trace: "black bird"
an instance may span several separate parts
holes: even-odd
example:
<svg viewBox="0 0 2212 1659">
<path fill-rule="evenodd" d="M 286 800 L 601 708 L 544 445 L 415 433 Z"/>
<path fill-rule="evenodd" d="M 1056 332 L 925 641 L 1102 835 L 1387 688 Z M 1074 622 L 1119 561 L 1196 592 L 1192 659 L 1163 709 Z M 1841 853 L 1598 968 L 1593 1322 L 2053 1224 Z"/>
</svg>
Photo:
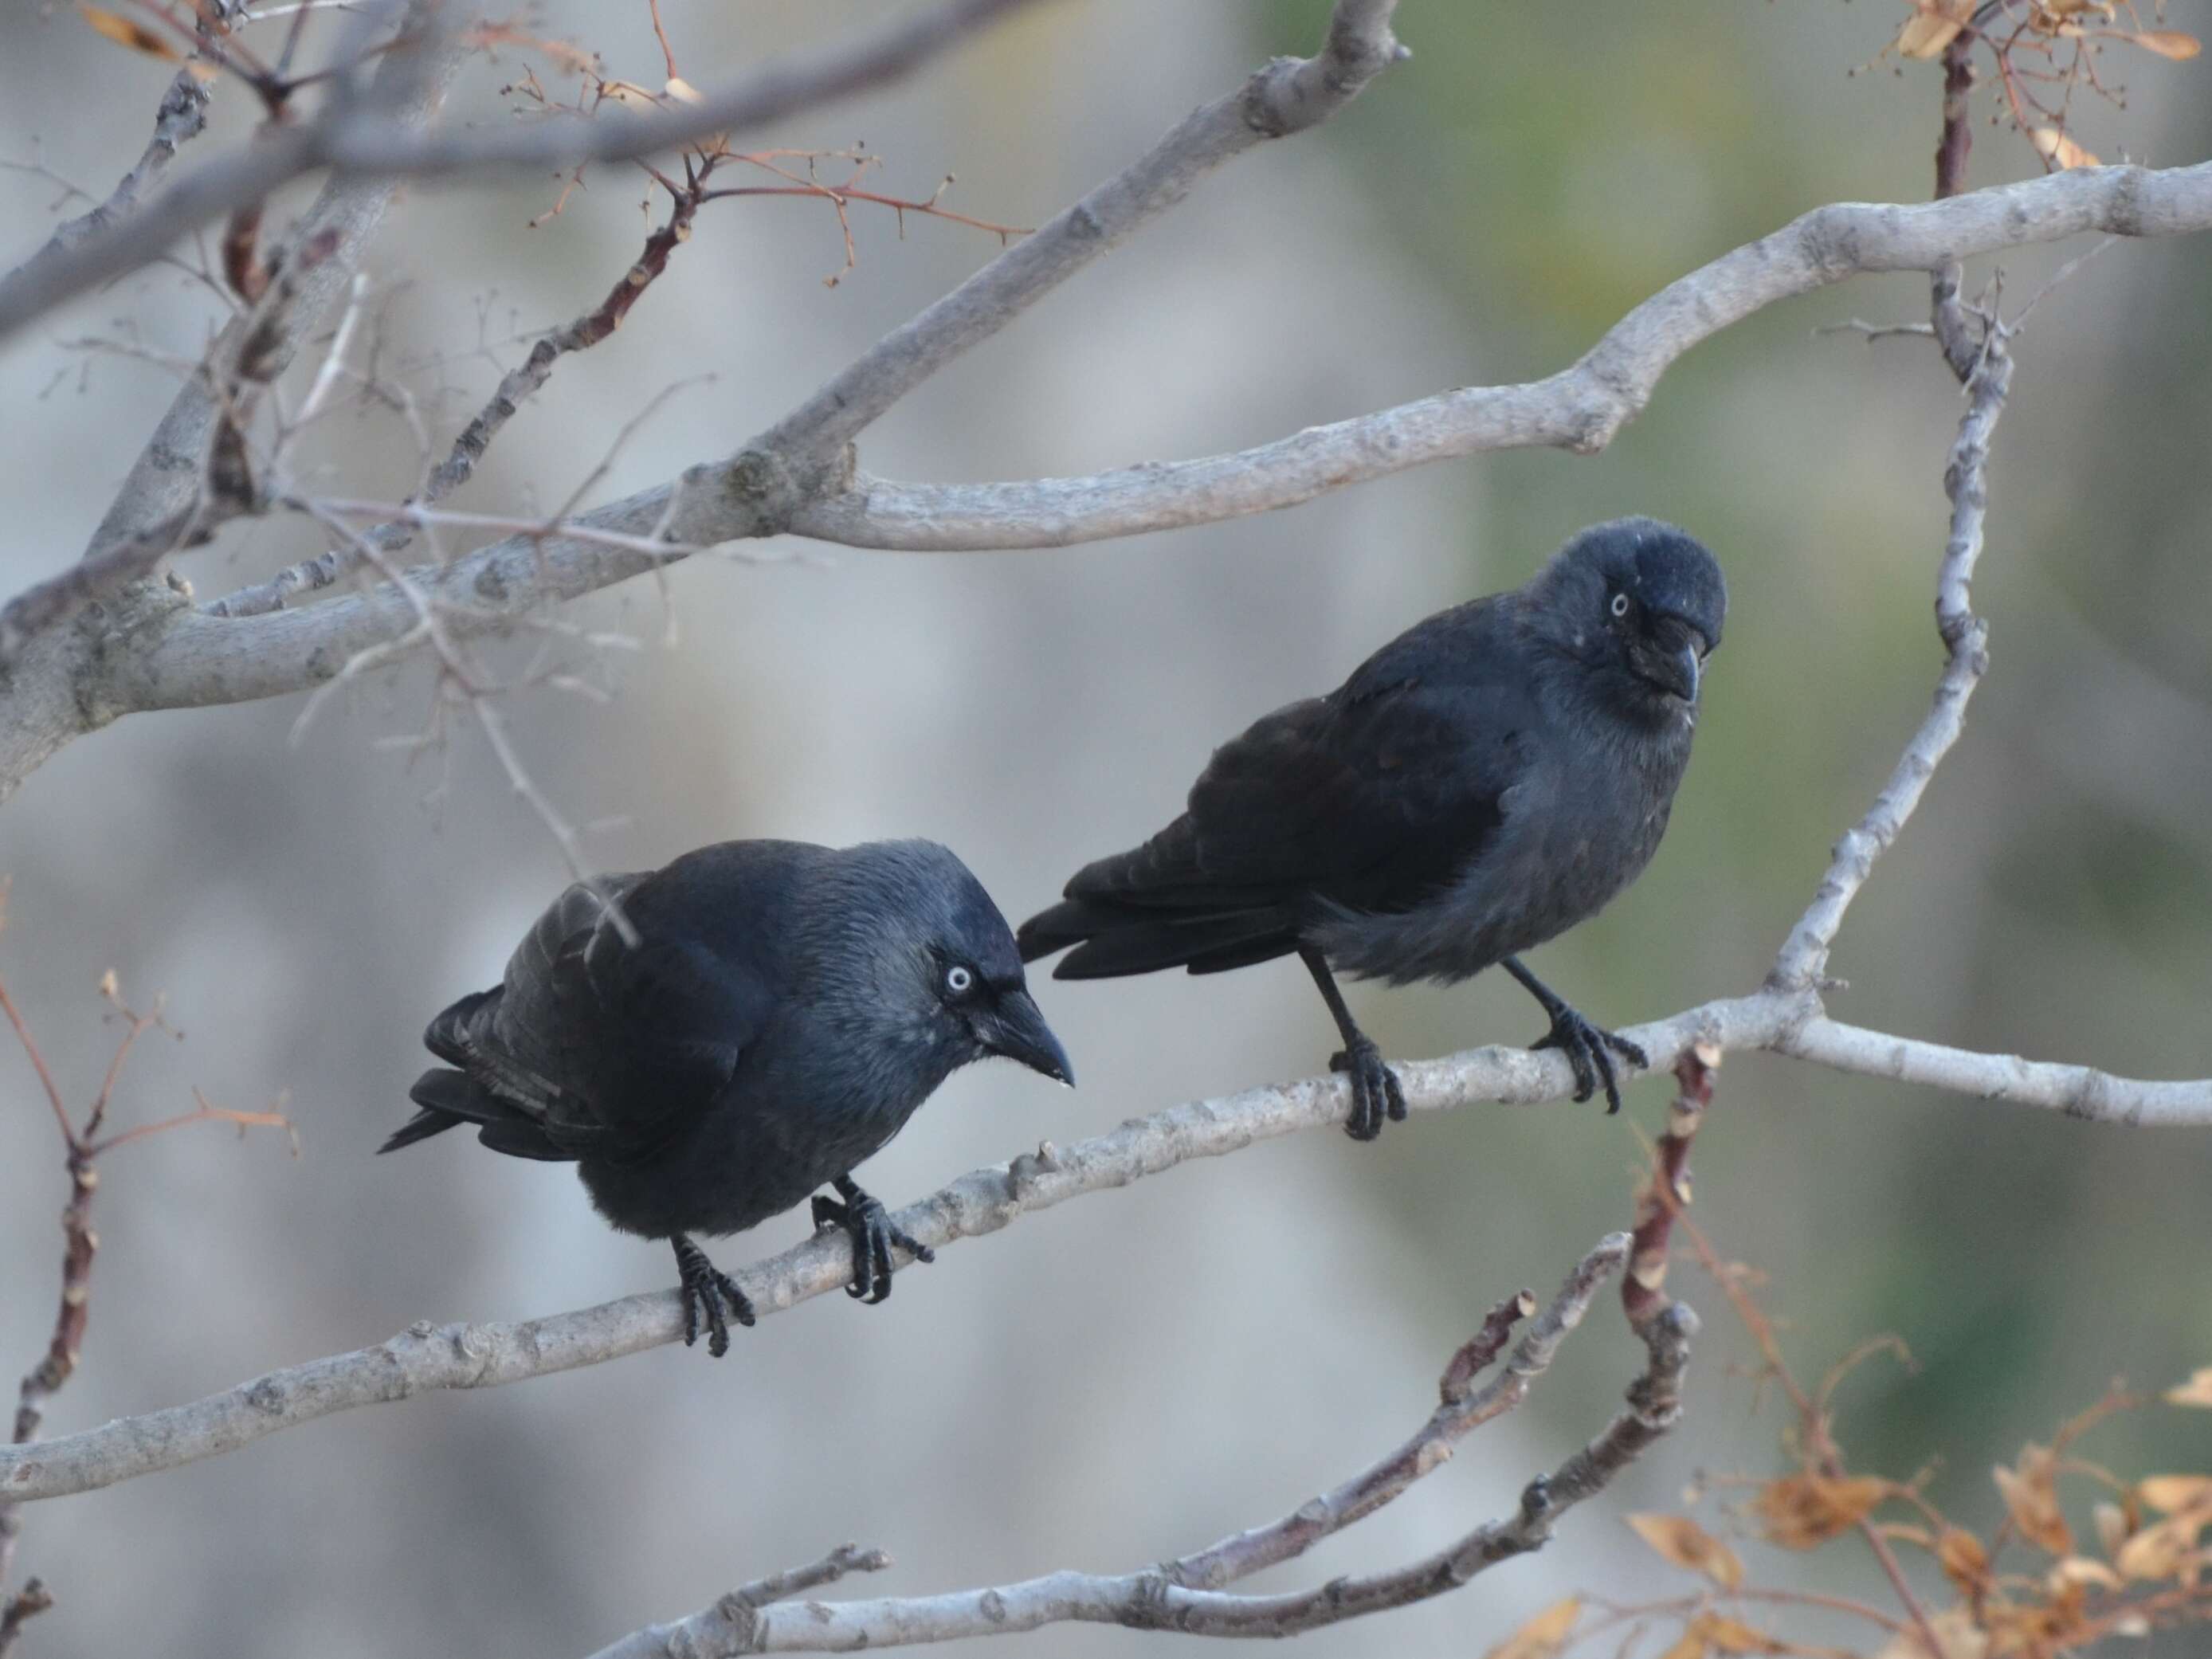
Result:
<svg viewBox="0 0 2212 1659">
<path fill-rule="evenodd" d="M 1406 1111 L 1399 1082 L 1347 1011 L 1333 974 L 1455 981 L 1499 963 L 1536 997 L 1553 1023 L 1538 1046 L 1564 1048 L 1584 1101 L 1601 1081 L 1611 1110 L 1620 1103 L 1609 1048 L 1640 1067 L 1648 1062 L 1636 1045 L 1591 1024 L 1538 980 L 1517 957 L 1598 911 L 1639 873 L 1658 845 L 1690 751 L 1703 664 L 1720 640 L 1727 595 L 1710 551 L 1680 529 L 1638 517 L 1591 527 L 1571 539 L 1523 588 L 1471 601 L 1421 622 L 1370 658 L 1334 692 L 1280 708 L 1218 750 L 1189 793 L 1186 812 L 1138 848 L 1087 865 L 1066 884 L 1064 901 L 1029 919 L 1017 936 L 1024 962 L 1074 945 L 1055 970 L 1059 979 L 1110 978 L 1178 966 L 1208 974 L 1298 953 L 1328 1005 L 1346 1047 L 1330 1063 L 1352 1075 L 1352 1136 L 1367 1140 Z"/>
<path fill-rule="evenodd" d="M 814 1197 L 815 1224 L 841 1226 L 853 1240 L 852 1296 L 878 1303 L 890 1294 L 892 1246 L 927 1262 L 933 1253 L 891 1224 L 881 1204 L 854 1184 L 850 1171 L 887 1143 L 953 1070 L 996 1054 L 1071 1084 L 1071 1063 L 1031 998 L 1008 925 L 969 869 L 945 847 L 916 839 L 834 849 L 789 841 L 740 841 L 698 848 L 656 872 L 602 878 L 636 939 L 629 944 L 599 890 L 575 884 L 546 911 L 512 956 L 501 986 L 461 999 L 434 1019 L 424 1042 L 450 1067 L 428 1070 L 410 1091 L 420 1111 L 379 1148 L 387 1152 L 470 1121 L 486 1146 L 517 1157 L 574 1163 L 597 1209 L 620 1231 L 672 1241 L 682 1278 L 688 1345 L 703 1311 L 714 1355 L 727 1351 L 727 1318 L 754 1323 L 749 1301 L 693 1242 L 691 1234 L 731 1235 L 792 1207 L 826 1182 L 840 1195 Z"/>
</svg>

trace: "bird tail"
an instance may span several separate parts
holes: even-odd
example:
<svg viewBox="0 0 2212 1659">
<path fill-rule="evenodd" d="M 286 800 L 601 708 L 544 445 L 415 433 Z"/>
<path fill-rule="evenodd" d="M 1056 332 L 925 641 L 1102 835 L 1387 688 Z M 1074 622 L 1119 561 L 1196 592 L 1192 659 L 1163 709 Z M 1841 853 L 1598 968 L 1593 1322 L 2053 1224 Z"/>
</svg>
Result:
<svg viewBox="0 0 2212 1659">
<path fill-rule="evenodd" d="M 522 1108 L 502 1099 L 463 1072 L 438 1066 L 425 1072 L 410 1090 L 410 1098 L 419 1109 L 415 1116 L 392 1133 L 378 1149 L 379 1154 L 397 1151 L 466 1122 L 478 1125 L 478 1139 L 485 1146 L 506 1154 L 544 1161 L 573 1161 L 578 1154 L 555 1145 L 539 1120 Z"/>
<path fill-rule="evenodd" d="M 1119 905 L 1071 897 L 1029 919 L 1017 933 L 1017 945 L 1025 963 L 1074 946 L 1054 968 L 1055 979 L 1077 980 L 1126 976 L 1181 966 L 1194 975 L 1216 972 L 1271 959 L 1297 948 L 1297 939 L 1280 910 L 1273 907 L 1189 911 Z"/>
</svg>

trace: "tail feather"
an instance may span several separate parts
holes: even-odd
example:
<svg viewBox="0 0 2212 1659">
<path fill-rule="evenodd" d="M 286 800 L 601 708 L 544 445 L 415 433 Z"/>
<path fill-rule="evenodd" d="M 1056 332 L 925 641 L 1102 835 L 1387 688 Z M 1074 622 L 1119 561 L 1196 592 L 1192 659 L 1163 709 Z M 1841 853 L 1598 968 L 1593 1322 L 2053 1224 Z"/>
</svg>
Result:
<svg viewBox="0 0 2212 1659">
<path fill-rule="evenodd" d="M 409 1091 L 420 1110 L 378 1148 L 380 1153 L 398 1150 L 467 1122 L 479 1126 L 479 1139 L 489 1148 L 511 1155 L 549 1161 L 573 1161 L 579 1154 L 556 1145 L 539 1120 L 521 1108 L 495 1095 L 463 1072 L 440 1067 L 426 1071 Z"/>
<path fill-rule="evenodd" d="M 1178 967 L 1200 974 L 1265 961 L 1297 948 L 1297 936 L 1280 911 L 1272 908 L 1247 908 L 1188 914 L 1132 909 L 1082 899 L 1065 901 L 1026 922 L 1017 939 L 1025 962 L 1074 946 L 1054 969 L 1055 979 L 1075 980 L 1125 976 Z"/>
</svg>

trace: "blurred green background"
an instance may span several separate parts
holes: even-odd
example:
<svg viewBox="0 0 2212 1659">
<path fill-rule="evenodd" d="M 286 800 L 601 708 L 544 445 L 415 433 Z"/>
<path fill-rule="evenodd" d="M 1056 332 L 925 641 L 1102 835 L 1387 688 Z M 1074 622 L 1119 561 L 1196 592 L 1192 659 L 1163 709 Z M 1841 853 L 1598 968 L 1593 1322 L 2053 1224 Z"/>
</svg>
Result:
<svg viewBox="0 0 2212 1659">
<path fill-rule="evenodd" d="M 887 1591 L 919 1592 L 1070 1565 L 1121 1570 L 1279 1514 L 1382 1450 L 1426 1410 L 1434 1375 L 1481 1310 L 1524 1282 L 1545 1289 L 1597 1236 L 1620 1225 L 1667 1091 L 1640 1084 L 1621 1120 L 1591 1107 L 1477 1109 L 1425 1119 L 1359 1150 L 1311 1135 L 1090 1200 L 945 1257 L 861 1315 L 834 1297 L 766 1323 L 726 1365 L 678 1351 L 469 1399 L 354 1413 L 241 1454 L 29 1515 L 23 1561 L 64 1598 L 36 1629 L 46 1652 L 113 1652 L 158 1613 L 179 1653 L 577 1652 L 851 1535 L 891 1549 Z M 1696 754 L 1666 845 L 1643 880 L 1534 965 L 1584 1010 L 1624 1025 L 1753 985 L 1922 714 L 1941 662 L 1929 609 L 1959 404 L 1925 342 L 1818 334 L 1828 323 L 1924 314 L 1922 280 L 1866 279 L 1776 307 L 1693 351 L 1603 456 L 1490 455 L 1365 486 L 1263 520 L 1051 554 L 873 556 L 769 568 L 702 560 L 672 578 L 678 639 L 648 587 L 575 613 L 636 637 L 573 666 L 617 690 L 604 708 L 547 689 L 511 705 L 525 756 L 611 869 L 733 835 L 933 835 L 959 849 L 1012 915 L 1167 817 L 1208 748 L 1432 609 L 1519 580 L 1585 522 L 1648 511 L 1691 528 L 1718 551 L 1732 584 Z M 192 1038 L 145 1057 L 130 1109 L 161 1114 L 196 1083 L 233 1105 L 289 1091 L 307 1152 L 155 1141 L 107 1173 L 94 1334 L 58 1430 L 216 1389 L 423 1318 L 523 1316 L 660 1284 L 655 1249 L 610 1237 L 562 1173 L 441 1146 L 406 1166 L 368 1158 L 420 1061 L 416 1032 L 435 1007 L 495 975 L 508 943 L 563 878 L 557 849 L 471 739 L 410 768 L 379 745 L 419 729 L 430 686 L 419 669 L 380 681 L 288 743 L 295 703 L 131 720 L 74 745 L 0 812 L 0 871 L 14 878 L 3 971 L 65 1074 L 89 1083 L 112 1035 L 89 988 L 104 967 L 163 990 Z M 1645 7 L 1404 1 L 1413 58 L 1321 132 L 1243 161 L 889 416 L 862 447 L 864 464 L 896 477 L 1019 477 L 1231 448 L 1457 384 L 1552 372 L 1632 304 L 1701 262 L 1834 198 L 1917 199 L 1930 189 L 1939 71 L 1873 59 L 1904 9 L 1873 0 Z M 1850 915 L 1832 970 L 1838 1017 L 1978 1048 L 2076 1060 L 2132 1075 L 2212 1071 L 2212 249 L 2203 240 L 2112 247 L 2051 294 L 2019 346 L 1976 599 L 1993 631 L 1966 738 Z M 1996 1512 L 1989 1475 L 2117 1375 L 2145 1388 L 2212 1362 L 2212 1135 L 2094 1127 L 1739 1055 L 1697 1147 L 1698 1218 L 1767 1289 L 1802 1376 L 1894 1331 L 1919 1367 L 1874 1361 L 1846 1387 L 1838 1433 L 1859 1467 L 1904 1477 L 1930 1466 L 1932 1498 L 1970 1524 Z M 459 504 L 505 512 L 562 500 L 616 431 L 679 377 L 712 371 L 656 416 L 614 465 L 607 496 L 732 447 L 990 253 L 990 240 L 928 222 L 855 217 L 861 263 L 834 290 L 835 226 L 809 204 L 732 204 L 687 246 L 614 342 L 562 366 Z M 1267 56 L 1318 39 L 1322 0 L 1063 4 L 1024 20 L 896 92 L 765 136 L 889 156 L 882 185 L 924 195 L 956 171 L 955 205 L 1035 224 Z M 1312 1072 L 1330 1034 L 1301 973 L 1044 988 L 1085 1087 L 1044 1099 L 1009 1070 L 958 1081 L 871 1166 L 868 1184 L 902 1201 L 1042 1135 L 1065 1141 L 1176 1101 Z M 372 265 L 391 368 L 451 431 L 489 389 L 511 337 L 593 304 L 635 256 L 635 180 L 602 173 L 556 222 L 545 179 L 410 192 Z M 175 273 L 120 286 L 0 355 L 11 588 L 80 546 L 169 393 L 160 370 L 69 343 L 118 334 L 196 352 L 210 309 Z M 1766 1473 L 1783 1423 L 1720 1297 L 1686 1262 L 1674 1286 L 1706 1316 L 1682 1432 L 1540 1557 L 1392 1619 L 1313 1639 L 1328 1652 L 1468 1656 L 1565 1589 L 1594 1585 L 1626 1598 L 1681 1587 L 1613 1518 L 1672 1506 L 1699 1474 Z M 1470 1526 L 1599 1425 L 1638 1358 L 1607 1317 L 1594 1318 L 1532 1403 L 1383 1516 L 1268 1583 L 1383 1566 Z M 164 75 L 93 40 L 68 13 L 0 20 L 8 153 L 112 179 L 141 143 Z M 52 1128 L 13 1061 L 0 1063 L 0 1354 L 30 1360 L 52 1316 Z M 2108 159 L 2212 155 L 2212 69 L 2115 53 L 2126 110 L 2084 107 L 2081 141 Z M 1404 1055 L 1537 1036 L 1524 995 L 1489 980 L 1448 991 L 1360 989 L 1356 1006 L 1387 1050 Z M 819 37 L 828 14 L 667 0 L 683 69 L 705 86 L 764 53 Z M 2129 1474 L 2212 1467 L 2212 1418 L 2156 1409 L 2103 1429 L 2086 1449 Z M 310 445 L 349 494 L 407 488 L 415 458 L 399 423 L 373 410 Z M 588 40 L 613 74 L 656 81 L 643 2 L 546 6 L 537 25 Z M 319 550 L 301 526 L 256 526 L 193 556 L 204 592 Z M 1875 1594 L 1869 1565 L 1843 1545 L 1809 1560 L 1751 1551 L 1765 1580 Z M 2027 176 L 2023 142 L 1977 127 L 1976 184 Z M 495 119 L 514 54 L 471 70 L 454 109 Z M 0 180 L 27 251 L 46 234 L 45 186 Z M 2002 261 L 2015 301 L 2086 245 Z M 1054 1652 L 1126 1651 L 1137 1638 L 1075 1629 Z M 798 1219 L 723 1246 L 726 1263 L 781 1246 Z M 2168 24 L 2212 34 L 2204 0 L 2174 0 Z M 217 143 L 237 142 L 246 113 L 218 106 Z"/>
</svg>

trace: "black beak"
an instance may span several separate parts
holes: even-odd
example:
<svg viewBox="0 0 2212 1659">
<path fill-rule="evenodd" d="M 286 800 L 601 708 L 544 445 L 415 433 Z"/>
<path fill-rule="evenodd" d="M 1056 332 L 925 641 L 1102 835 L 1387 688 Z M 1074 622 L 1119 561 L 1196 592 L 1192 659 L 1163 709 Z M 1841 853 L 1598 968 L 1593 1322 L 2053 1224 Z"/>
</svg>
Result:
<svg viewBox="0 0 2212 1659">
<path fill-rule="evenodd" d="M 1686 702 L 1693 704 L 1697 700 L 1701 678 L 1701 659 L 1694 645 L 1685 645 L 1675 653 L 1671 665 L 1674 671 L 1674 689 Z"/>
<path fill-rule="evenodd" d="M 1695 704 L 1701 683 L 1702 637 L 1692 629 L 1670 620 L 1662 623 L 1655 637 L 1632 648 L 1632 663 L 1637 673 L 1656 688 L 1681 699 L 1686 703 Z"/>
<path fill-rule="evenodd" d="M 1018 1061 L 1045 1076 L 1069 1086 L 1073 1086 L 1073 1066 L 1062 1045 L 1047 1024 L 1034 1000 L 1026 990 L 1016 990 L 1001 996 L 994 1007 L 978 1015 L 975 1021 L 975 1036 L 988 1052 Z"/>
</svg>

